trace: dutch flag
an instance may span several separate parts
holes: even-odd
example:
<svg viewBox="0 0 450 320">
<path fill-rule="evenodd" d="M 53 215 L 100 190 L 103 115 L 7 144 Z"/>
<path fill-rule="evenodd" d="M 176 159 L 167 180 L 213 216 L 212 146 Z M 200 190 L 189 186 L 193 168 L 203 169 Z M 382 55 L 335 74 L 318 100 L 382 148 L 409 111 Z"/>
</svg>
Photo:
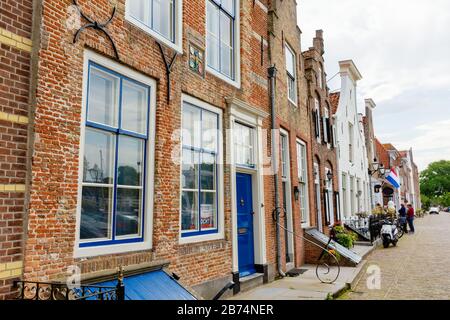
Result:
<svg viewBox="0 0 450 320">
<path fill-rule="evenodd" d="M 396 188 L 399 189 L 400 187 L 400 181 L 398 176 L 394 168 L 392 168 L 389 174 L 386 179 Z"/>
</svg>

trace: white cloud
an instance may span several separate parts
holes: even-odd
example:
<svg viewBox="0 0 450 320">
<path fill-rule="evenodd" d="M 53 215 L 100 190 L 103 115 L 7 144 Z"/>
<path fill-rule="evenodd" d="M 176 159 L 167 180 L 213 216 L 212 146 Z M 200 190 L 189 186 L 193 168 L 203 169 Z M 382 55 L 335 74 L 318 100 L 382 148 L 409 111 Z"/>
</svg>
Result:
<svg viewBox="0 0 450 320">
<path fill-rule="evenodd" d="M 375 127 L 377 136 L 384 142 L 391 142 L 400 149 L 408 149 L 413 147 L 418 165 L 423 169 L 429 162 L 445 158 L 450 159 L 450 133 L 449 129 L 450 115 L 450 48 L 448 33 L 450 29 L 450 1 L 444 0 L 425 1 L 421 0 L 342 0 L 338 1 L 326 0 L 298 0 L 299 25 L 303 32 L 303 49 L 305 50 L 311 45 L 316 29 L 324 29 L 326 70 L 330 78 L 339 71 L 338 60 L 353 59 L 363 75 L 363 80 L 359 82 L 359 106 L 363 108 L 364 98 L 372 97 L 377 104 L 375 112 Z M 329 82 L 330 89 L 338 89 L 340 85 L 339 76 Z"/>
</svg>

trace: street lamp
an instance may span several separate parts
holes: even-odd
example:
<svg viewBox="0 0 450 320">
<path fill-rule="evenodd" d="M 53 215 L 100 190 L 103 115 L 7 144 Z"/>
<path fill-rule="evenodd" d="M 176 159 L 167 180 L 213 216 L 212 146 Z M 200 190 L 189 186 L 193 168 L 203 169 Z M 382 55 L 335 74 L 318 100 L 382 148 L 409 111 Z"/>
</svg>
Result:
<svg viewBox="0 0 450 320">
<path fill-rule="evenodd" d="M 370 166 L 368 170 L 369 176 L 373 176 L 377 173 L 378 173 L 382 176 L 384 176 L 386 173 L 386 169 L 385 169 L 383 164 L 380 164 L 376 158 L 375 158 L 373 162 Z"/>
</svg>

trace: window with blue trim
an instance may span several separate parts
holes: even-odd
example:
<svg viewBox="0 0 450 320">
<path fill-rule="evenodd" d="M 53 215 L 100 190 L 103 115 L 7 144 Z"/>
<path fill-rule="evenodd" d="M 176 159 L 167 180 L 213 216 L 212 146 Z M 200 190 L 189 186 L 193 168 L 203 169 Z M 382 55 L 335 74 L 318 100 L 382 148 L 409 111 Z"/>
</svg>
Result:
<svg viewBox="0 0 450 320">
<path fill-rule="evenodd" d="M 223 75 L 235 81 L 235 45 L 234 41 L 235 35 L 236 13 L 236 0 L 207 0 L 207 62 L 208 66 Z"/>
<path fill-rule="evenodd" d="M 137 20 L 145 26 L 161 35 L 168 40 L 175 43 L 175 34 L 176 0 L 129 0 L 129 8 L 131 17 Z"/>
<path fill-rule="evenodd" d="M 218 167 L 218 160 L 219 146 L 218 142 L 219 116 L 218 114 L 193 105 L 185 102 L 184 101 L 182 113 L 182 163 L 181 186 L 181 231 L 182 237 L 186 237 L 207 234 L 218 233 L 218 176 L 219 172 Z"/>
<path fill-rule="evenodd" d="M 150 99 L 150 87 L 90 61 L 89 70 L 84 147 L 83 156 L 81 216 L 80 227 L 80 247 L 136 242 L 143 242 L 146 175 L 146 164 Z"/>
</svg>

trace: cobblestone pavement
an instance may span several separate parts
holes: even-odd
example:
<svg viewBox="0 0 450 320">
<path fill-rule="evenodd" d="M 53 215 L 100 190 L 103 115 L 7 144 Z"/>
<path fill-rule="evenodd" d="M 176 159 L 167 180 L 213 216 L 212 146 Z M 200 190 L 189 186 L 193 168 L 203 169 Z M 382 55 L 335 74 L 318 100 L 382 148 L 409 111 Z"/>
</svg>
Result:
<svg viewBox="0 0 450 320">
<path fill-rule="evenodd" d="M 357 284 L 352 291 L 344 295 L 341 299 L 362 300 L 405 300 L 424 299 L 428 300 L 441 299 L 450 299 L 450 213 L 442 213 L 438 215 L 427 216 L 415 220 L 416 231 L 415 235 L 405 234 L 396 247 L 391 246 L 387 249 L 380 247 L 369 256 L 366 268 Z M 381 273 L 381 284 L 378 289 L 369 289 L 367 283 L 377 285 L 373 280 L 373 271 L 378 266 Z"/>
</svg>

